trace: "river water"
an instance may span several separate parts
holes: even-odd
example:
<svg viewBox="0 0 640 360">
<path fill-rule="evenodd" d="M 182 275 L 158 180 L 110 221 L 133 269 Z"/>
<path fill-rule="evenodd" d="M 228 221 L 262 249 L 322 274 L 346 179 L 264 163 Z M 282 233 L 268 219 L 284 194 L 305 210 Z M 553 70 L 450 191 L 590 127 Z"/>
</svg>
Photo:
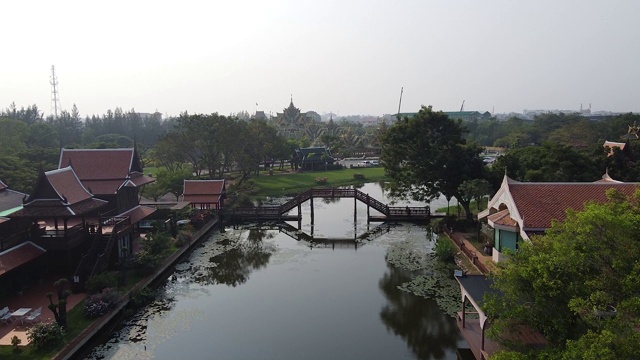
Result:
<svg viewBox="0 0 640 360">
<path fill-rule="evenodd" d="M 303 220 L 298 231 L 298 222 L 290 223 L 288 228 L 248 226 L 225 229 L 224 233 L 216 231 L 180 265 L 158 292 L 154 302 L 134 315 L 103 344 L 95 348 L 87 359 L 414 359 L 456 359 L 456 349 L 468 347 L 460 335 L 453 317 L 442 307 L 460 300 L 458 294 L 428 298 L 416 295 L 407 286 L 420 275 L 431 276 L 435 271 L 410 265 L 432 257 L 433 237 L 428 227 L 406 223 L 378 226 L 366 222 L 366 206 L 350 199 L 330 200 L 314 199 L 314 224 L 310 220 L 310 203 L 303 204 Z M 384 202 L 389 202 L 378 184 L 366 184 L 361 190 Z M 398 206 L 423 204 L 399 201 Z M 310 233 L 322 240 L 308 241 Z"/>
</svg>

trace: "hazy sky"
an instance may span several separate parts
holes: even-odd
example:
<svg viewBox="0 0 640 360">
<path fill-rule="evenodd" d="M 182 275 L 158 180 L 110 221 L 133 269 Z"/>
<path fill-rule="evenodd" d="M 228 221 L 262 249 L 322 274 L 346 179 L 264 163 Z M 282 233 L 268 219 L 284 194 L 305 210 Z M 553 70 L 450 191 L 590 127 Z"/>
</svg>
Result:
<svg viewBox="0 0 640 360">
<path fill-rule="evenodd" d="M 505 112 L 538 109 L 575 109 L 592 104 L 592 110 L 640 112 L 640 0 L 443 0 L 389 1 L 361 0 L 149 1 L 20 1 L 4 1 L 1 8 L 0 108 L 6 108 L 14 101 L 18 107 L 36 104 L 47 115 L 51 113 L 50 67 L 55 64 L 62 108 L 69 110 L 75 102 L 82 115 L 101 114 L 116 107 L 174 115 L 186 110 L 190 113 L 228 113 L 246 110 L 280 111 L 288 106 L 291 94 L 295 105 L 303 111 L 380 115 L 397 112 L 401 86 L 403 87 L 402 112 L 417 111 L 421 104 L 432 105 L 438 110 L 458 110 L 465 99 L 465 110 Z"/>
</svg>

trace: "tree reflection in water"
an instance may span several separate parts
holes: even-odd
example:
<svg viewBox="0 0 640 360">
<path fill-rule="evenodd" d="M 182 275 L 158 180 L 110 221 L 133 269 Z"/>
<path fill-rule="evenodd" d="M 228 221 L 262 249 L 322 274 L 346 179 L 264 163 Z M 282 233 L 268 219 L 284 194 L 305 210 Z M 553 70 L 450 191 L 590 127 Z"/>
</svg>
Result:
<svg viewBox="0 0 640 360">
<path fill-rule="evenodd" d="M 423 298 L 401 290 L 397 287 L 412 280 L 414 273 L 387 263 L 388 271 L 379 282 L 379 286 L 388 300 L 388 304 L 381 309 L 380 316 L 387 328 L 395 334 L 404 338 L 408 346 L 419 359 L 437 359 L 445 357 L 448 353 L 455 352 L 460 337 L 455 320 L 448 316 L 440 310 L 434 300 Z"/>
<path fill-rule="evenodd" d="M 241 241 L 238 245 L 219 255 L 215 256 L 210 259 L 212 266 L 207 268 L 204 276 L 197 277 L 196 281 L 202 285 L 223 284 L 235 287 L 244 283 L 248 280 L 251 272 L 267 265 L 271 256 L 276 249 L 266 243 L 262 240 L 273 238 L 274 235 L 267 230 L 259 229 L 250 229 L 246 241 Z"/>
</svg>

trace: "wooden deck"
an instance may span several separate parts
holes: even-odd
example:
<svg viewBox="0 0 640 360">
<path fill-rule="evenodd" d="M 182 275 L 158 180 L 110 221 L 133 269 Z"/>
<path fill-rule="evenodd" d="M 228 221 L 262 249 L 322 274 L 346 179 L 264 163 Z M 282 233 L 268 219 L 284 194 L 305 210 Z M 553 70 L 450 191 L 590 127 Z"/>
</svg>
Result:
<svg viewBox="0 0 640 360">
<path fill-rule="evenodd" d="M 478 319 L 471 319 L 467 316 L 465 320 L 465 327 L 463 327 L 462 320 L 462 313 L 458 311 L 457 320 L 457 324 L 461 333 L 467 342 L 476 359 L 480 360 L 483 359 L 487 359 L 493 354 L 501 349 L 499 345 L 494 341 L 485 337 L 484 344 L 484 351 L 482 348 L 482 330 Z"/>
</svg>

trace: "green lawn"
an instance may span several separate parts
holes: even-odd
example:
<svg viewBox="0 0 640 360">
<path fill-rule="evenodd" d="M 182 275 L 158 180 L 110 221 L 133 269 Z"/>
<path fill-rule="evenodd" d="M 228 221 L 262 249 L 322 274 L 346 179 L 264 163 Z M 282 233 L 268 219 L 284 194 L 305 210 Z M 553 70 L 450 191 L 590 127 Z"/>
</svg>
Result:
<svg viewBox="0 0 640 360">
<path fill-rule="evenodd" d="M 384 168 L 380 167 L 368 168 L 346 169 L 326 171 L 318 171 L 298 173 L 281 173 L 274 170 L 274 175 L 262 174 L 258 177 L 253 178 L 249 180 L 249 185 L 251 193 L 258 196 L 282 196 L 297 193 L 313 187 L 333 187 L 344 186 L 367 182 L 373 182 L 385 180 L 385 175 Z M 324 184 L 315 183 L 317 178 L 327 178 L 327 182 Z M 364 175 L 364 180 L 359 180 L 353 179 L 356 173 Z"/>
</svg>

